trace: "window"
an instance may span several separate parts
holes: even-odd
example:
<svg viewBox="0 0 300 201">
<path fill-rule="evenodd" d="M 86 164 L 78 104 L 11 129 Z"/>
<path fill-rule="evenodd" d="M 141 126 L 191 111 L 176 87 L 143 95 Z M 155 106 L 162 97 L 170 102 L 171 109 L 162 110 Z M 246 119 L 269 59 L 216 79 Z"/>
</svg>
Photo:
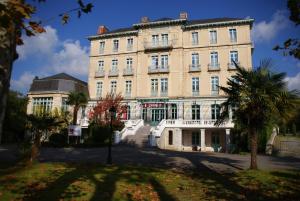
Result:
<svg viewBox="0 0 300 201">
<path fill-rule="evenodd" d="M 212 76 L 211 79 L 211 91 L 212 95 L 218 95 L 219 91 L 219 77 L 217 76 Z"/>
<path fill-rule="evenodd" d="M 128 70 L 129 69 L 133 68 L 132 67 L 133 62 L 132 58 L 127 58 L 126 62 Z"/>
<path fill-rule="evenodd" d="M 233 61 L 237 63 L 238 61 L 238 52 L 236 51 L 230 51 L 230 62 L 231 66 L 235 66 L 234 65 Z"/>
<path fill-rule="evenodd" d="M 230 41 L 233 42 L 237 42 L 237 33 L 236 29 L 229 29 Z"/>
<path fill-rule="evenodd" d="M 196 104 L 193 104 L 192 107 L 192 119 L 195 120 L 199 120 L 200 118 L 200 105 Z"/>
<path fill-rule="evenodd" d="M 111 92 L 112 94 L 116 94 L 117 85 L 117 81 L 111 81 Z"/>
<path fill-rule="evenodd" d="M 218 68 L 219 64 L 218 63 L 218 52 L 211 52 L 210 57 L 211 61 L 210 66 L 214 68 Z"/>
<path fill-rule="evenodd" d="M 159 36 L 157 35 L 152 35 L 152 45 L 154 46 L 158 46 L 159 42 Z"/>
<path fill-rule="evenodd" d="M 104 61 L 102 60 L 100 61 L 98 61 L 98 72 L 105 70 L 104 69 Z"/>
<path fill-rule="evenodd" d="M 151 59 L 152 68 L 156 68 L 157 70 L 158 66 L 158 56 L 152 56 Z"/>
<path fill-rule="evenodd" d="M 220 143 L 220 137 L 219 133 L 213 132 L 211 136 L 212 136 L 212 141 L 211 139 L 212 145 L 219 145 Z"/>
<path fill-rule="evenodd" d="M 167 44 L 168 46 L 168 34 L 163 34 L 161 35 L 162 39 L 162 45 L 166 46 Z"/>
<path fill-rule="evenodd" d="M 104 53 L 105 43 L 104 41 L 101 41 L 99 45 L 100 46 L 99 49 L 100 54 Z"/>
<path fill-rule="evenodd" d="M 119 60 L 115 59 L 113 60 L 112 61 L 112 70 L 117 70 L 118 65 L 118 61 Z"/>
<path fill-rule="evenodd" d="M 162 55 L 161 58 L 161 68 L 163 69 L 167 69 L 168 67 L 168 55 Z"/>
<path fill-rule="evenodd" d="M 192 56 L 192 66 L 194 67 L 198 67 L 199 65 L 199 54 L 197 53 L 193 53 Z"/>
<path fill-rule="evenodd" d="M 33 98 L 33 112 L 34 114 L 42 112 L 50 112 L 52 110 L 53 98 L 51 97 L 40 97 L 38 98 Z"/>
<path fill-rule="evenodd" d="M 217 31 L 215 30 L 211 31 L 210 32 L 210 43 L 212 44 L 216 44 L 217 42 Z"/>
<path fill-rule="evenodd" d="M 131 95 L 132 81 L 128 80 L 127 80 L 125 84 L 125 94 L 126 96 L 130 96 Z"/>
<path fill-rule="evenodd" d="M 216 104 L 212 104 L 211 107 L 211 117 L 214 121 L 215 120 L 220 116 L 220 105 Z"/>
<path fill-rule="evenodd" d="M 155 95 L 156 97 L 158 90 L 158 79 L 151 79 L 151 95 Z"/>
<path fill-rule="evenodd" d="M 113 40 L 113 52 L 117 52 L 119 47 L 119 40 Z"/>
<path fill-rule="evenodd" d="M 192 145 L 200 145 L 200 137 L 199 132 L 192 132 Z"/>
<path fill-rule="evenodd" d="M 103 83 L 101 82 L 97 82 L 96 85 L 96 98 L 100 98 L 102 95 Z"/>
<path fill-rule="evenodd" d="M 166 78 L 162 78 L 161 81 L 161 95 L 166 95 L 168 91 L 168 79 Z"/>
<path fill-rule="evenodd" d="M 192 91 L 194 95 L 199 95 L 199 78 L 197 77 L 193 77 L 192 80 Z"/>
<path fill-rule="evenodd" d="M 67 102 L 68 98 L 67 97 L 63 97 L 62 100 L 61 108 L 62 112 L 64 112 L 68 111 L 68 106 Z"/>
<path fill-rule="evenodd" d="M 131 113 L 130 109 L 131 109 L 129 105 L 127 105 L 126 110 L 126 118 L 128 121 L 131 117 Z"/>
<path fill-rule="evenodd" d="M 168 138 L 169 145 L 173 145 L 173 132 L 174 131 L 170 130 L 169 129 Z"/>
<path fill-rule="evenodd" d="M 198 32 L 192 32 L 192 45 L 198 45 Z"/>
<path fill-rule="evenodd" d="M 133 38 L 128 38 L 127 41 L 127 50 L 132 50 L 133 46 Z"/>
<path fill-rule="evenodd" d="M 177 104 L 171 104 L 171 119 L 177 119 Z"/>
</svg>

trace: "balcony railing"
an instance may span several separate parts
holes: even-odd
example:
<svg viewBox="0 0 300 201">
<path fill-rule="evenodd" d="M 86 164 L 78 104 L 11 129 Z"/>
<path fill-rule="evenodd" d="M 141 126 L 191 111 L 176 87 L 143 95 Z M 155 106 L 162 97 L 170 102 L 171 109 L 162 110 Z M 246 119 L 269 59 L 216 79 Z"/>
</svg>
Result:
<svg viewBox="0 0 300 201">
<path fill-rule="evenodd" d="M 220 64 L 218 63 L 212 63 L 208 64 L 208 70 L 211 71 L 216 71 L 220 70 Z"/>
<path fill-rule="evenodd" d="M 219 95 L 219 90 L 212 90 L 211 92 L 211 96 L 212 95 L 214 96 Z"/>
<path fill-rule="evenodd" d="M 127 98 L 131 98 L 131 93 L 129 92 L 125 92 L 124 97 Z"/>
<path fill-rule="evenodd" d="M 105 71 L 103 70 L 99 70 L 95 72 L 95 77 L 104 77 L 105 75 Z"/>
<path fill-rule="evenodd" d="M 129 67 L 125 67 L 127 68 L 123 69 L 123 76 L 132 76 L 134 74 L 133 69 L 134 68 Z"/>
<path fill-rule="evenodd" d="M 200 64 L 192 64 L 190 65 L 189 66 L 189 72 L 200 72 L 201 71 L 200 68 Z"/>
<path fill-rule="evenodd" d="M 153 97 L 157 97 L 158 96 L 158 92 L 156 91 L 151 91 L 151 96 Z"/>
<path fill-rule="evenodd" d="M 163 49 L 172 49 L 175 44 L 175 40 L 160 40 L 162 41 L 158 41 L 144 42 L 144 49 L 148 51 L 152 50 Z"/>
<path fill-rule="evenodd" d="M 192 91 L 192 95 L 195 96 L 199 96 L 199 91 Z"/>
<path fill-rule="evenodd" d="M 233 63 L 228 63 L 228 70 L 235 70 L 236 68 L 235 64 L 232 62 Z M 236 63 L 237 65 L 241 65 L 240 64 L 237 60 Z"/>
<path fill-rule="evenodd" d="M 160 94 L 161 97 L 167 97 L 168 95 L 168 91 L 161 91 Z"/>
<path fill-rule="evenodd" d="M 119 73 L 118 69 L 114 69 L 114 68 L 110 70 L 109 69 L 109 73 L 108 76 L 111 77 L 115 77 L 119 75 Z"/>
<path fill-rule="evenodd" d="M 118 52 L 118 48 L 113 48 L 113 52 Z"/>
<path fill-rule="evenodd" d="M 157 73 L 169 73 L 169 66 L 149 66 L 148 69 L 148 74 Z"/>
</svg>

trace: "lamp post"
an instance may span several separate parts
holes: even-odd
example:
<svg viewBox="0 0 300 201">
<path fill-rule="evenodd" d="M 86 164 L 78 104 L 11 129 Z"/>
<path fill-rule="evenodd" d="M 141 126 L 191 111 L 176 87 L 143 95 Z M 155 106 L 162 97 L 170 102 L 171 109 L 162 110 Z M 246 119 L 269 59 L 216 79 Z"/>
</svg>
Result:
<svg viewBox="0 0 300 201">
<path fill-rule="evenodd" d="M 110 117 L 111 117 L 110 122 L 110 131 L 109 140 L 108 149 L 107 164 L 112 164 L 111 148 L 112 144 L 112 139 L 113 131 L 112 122 L 115 116 L 116 112 L 116 108 L 113 106 L 109 109 Z"/>
</svg>

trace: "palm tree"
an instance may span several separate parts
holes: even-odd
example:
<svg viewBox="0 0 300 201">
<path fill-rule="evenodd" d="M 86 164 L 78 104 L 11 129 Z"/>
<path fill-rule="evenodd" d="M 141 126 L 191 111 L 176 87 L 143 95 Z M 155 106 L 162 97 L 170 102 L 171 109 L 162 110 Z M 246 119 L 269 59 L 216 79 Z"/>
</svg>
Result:
<svg viewBox="0 0 300 201">
<path fill-rule="evenodd" d="M 69 95 L 67 102 L 67 104 L 72 105 L 74 106 L 73 113 L 73 125 L 76 125 L 77 123 L 77 115 L 78 111 L 82 106 L 86 105 L 87 101 L 88 101 L 87 98 L 86 94 L 82 92 L 71 92 Z"/>
<path fill-rule="evenodd" d="M 28 115 L 27 117 L 28 123 L 29 121 L 28 127 L 30 128 L 33 135 L 33 143 L 31 148 L 30 157 L 30 162 L 31 162 L 36 158 L 38 154 L 40 149 L 41 141 L 42 136 L 48 132 L 53 130 L 64 124 L 67 120 L 56 115 L 50 112 L 45 111 L 43 110 L 39 110 L 39 111 L 33 114 Z"/>
<path fill-rule="evenodd" d="M 250 137 L 251 149 L 251 162 L 250 169 L 257 169 L 257 157 L 258 135 L 270 122 L 274 122 L 274 118 L 278 118 L 282 120 L 291 118 L 294 114 L 299 104 L 298 92 L 294 90 L 292 91 L 288 91 L 284 80 L 285 76 L 285 73 L 276 73 L 269 71 L 272 64 L 270 60 L 264 60 L 256 70 L 247 70 L 241 67 L 236 64 L 237 72 L 233 79 L 228 79 L 227 83 L 228 87 L 219 87 L 228 97 L 226 101 L 221 105 L 222 111 L 220 116 L 216 124 L 220 124 L 229 117 L 229 111 L 232 106 L 238 106 L 236 111 L 234 112 L 235 120 L 240 125 L 246 129 Z"/>
</svg>

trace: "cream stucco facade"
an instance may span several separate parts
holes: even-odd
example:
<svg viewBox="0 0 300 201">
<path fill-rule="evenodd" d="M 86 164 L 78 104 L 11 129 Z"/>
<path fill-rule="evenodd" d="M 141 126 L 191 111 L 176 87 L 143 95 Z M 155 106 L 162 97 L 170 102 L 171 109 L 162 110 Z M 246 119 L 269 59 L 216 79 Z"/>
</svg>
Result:
<svg viewBox="0 0 300 201">
<path fill-rule="evenodd" d="M 189 20 L 184 12 L 179 19 L 168 19 L 164 18 L 156 21 L 151 21 L 144 17 L 141 23 L 135 24 L 132 27 L 118 30 L 108 31 L 104 27 L 100 27 L 100 32 L 96 35 L 88 37 L 91 43 L 88 83 L 90 98 L 90 106 L 94 105 L 100 98 L 111 92 L 120 93 L 125 97 L 124 101 L 128 106 L 128 112 L 125 118 L 133 119 L 142 119 L 147 123 L 154 126 L 162 124 L 164 120 L 207 120 L 212 121 L 216 119 L 220 111 L 218 105 L 222 103 L 226 98 L 217 86 L 226 86 L 226 80 L 236 73 L 232 60 L 248 69 L 252 69 L 252 53 L 253 47 L 250 36 L 250 31 L 253 19 L 242 19 L 226 18 L 203 20 Z M 220 137 L 217 141 L 224 150 L 226 145 L 225 129 L 233 128 L 232 127 L 210 128 L 199 125 L 193 128 L 188 128 L 177 126 L 174 131 L 174 141 L 178 140 L 179 145 L 172 144 L 168 145 L 167 124 L 158 137 L 160 141 L 156 144 L 161 148 L 187 150 L 194 144 L 201 147 L 201 141 L 208 147 L 212 147 L 211 138 L 211 132 L 219 133 Z M 202 137 L 200 129 L 206 130 Z M 199 132 L 192 137 L 192 132 Z M 180 139 L 175 138 L 180 135 Z"/>
</svg>

